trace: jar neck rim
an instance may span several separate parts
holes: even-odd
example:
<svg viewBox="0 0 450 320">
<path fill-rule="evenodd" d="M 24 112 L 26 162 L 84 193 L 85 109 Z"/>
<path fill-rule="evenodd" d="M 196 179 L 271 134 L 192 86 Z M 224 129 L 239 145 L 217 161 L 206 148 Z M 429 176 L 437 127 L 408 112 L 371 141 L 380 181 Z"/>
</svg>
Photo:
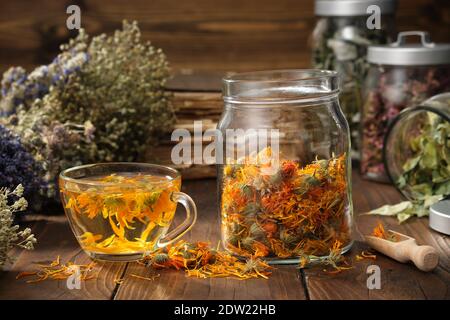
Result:
<svg viewBox="0 0 450 320">
<path fill-rule="evenodd" d="M 225 102 L 240 104 L 266 104 L 289 103 L 310 103 L 316 100 L 327 100 L 336 98 L 339 92 L 339 77 L 336 71 L 312 69 L 287 69 L 283 70 L 276 70 L 249 72 L 234 74 L 223 78 L 223 98 Z"/>
</svg>

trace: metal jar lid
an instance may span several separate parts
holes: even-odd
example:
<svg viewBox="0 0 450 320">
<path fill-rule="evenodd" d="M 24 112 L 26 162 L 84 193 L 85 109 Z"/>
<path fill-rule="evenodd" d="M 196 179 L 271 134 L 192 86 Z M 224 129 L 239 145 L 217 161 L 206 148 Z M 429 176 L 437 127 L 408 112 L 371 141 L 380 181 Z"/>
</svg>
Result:
<svg viewBox="0 0 450 320">
<path fill-rule="evenodd" d="M 410 66 L 427 65 L 439 65 L 450 64 L 450 43 L 445 43 L 437 44 L 432 42 L 428 33 L 421 31 L 409 31 L 407 32 L 400 32 L 396 42 L 386 45 L 374 45 L 368 47 L 367 59 L 370 63 L 388 65 Z M 421 38 L 421 42 L 416 44 L 406 44 L 405 40 L 409 36 L 418 36 Z"/>
<path fill-rule="evenodd" d="M 374 5 L 379 6 L 381 14 L 393 14 L 396 10 L 397 4 L 397 0 L 315 0 L 315 15 L 320 16 L 364 16 L 368 15 L 367 10 L 368 6 Z"/>
<path fill-rule="evenodd" d="M 445 234 L 450 235 L 450 200 L 443 200 L 436 203 L 430 207 L 429 212 L 430 210 L 429 224 L 431 228 L 437 231 Z"/>
</svg>

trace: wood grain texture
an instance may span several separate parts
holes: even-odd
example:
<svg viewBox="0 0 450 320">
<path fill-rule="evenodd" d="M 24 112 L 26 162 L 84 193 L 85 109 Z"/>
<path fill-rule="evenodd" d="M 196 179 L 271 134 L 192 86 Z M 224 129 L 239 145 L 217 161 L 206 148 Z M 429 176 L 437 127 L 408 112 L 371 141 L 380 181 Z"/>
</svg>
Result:
<svg viewBox="0 0 450 320">
<path fill-rule="evenodd" d="M 122 19 L 139 20 L 144 39 L 149 40 L 165 51 L 175 72 L 206 71 L 239 71 L 282 68 L 307 68 L 310 64 L 310 51 L 308 40 L 315 23 L 313 0 L 300 1 L 296 0 L 232 0 L 228 1 L 194 0 L 187 1 L 167 0 L 131 0 L 127 1 L 111 0 L 106 3 L 100 0 L 78 1 L 40 0 L 19 0 L 15 1 L 2 1 L 0 5 L 0 71 L 4 71 L 9 65 L 22 65 L 28 68 L 51 61 L 58 50 L 58 46 L 73 35 L 65 27 L 66 14 L 65 10 L 68 5 L 76 3 L 80 5 L 82 12 L 82 25 L 91 34 L 110 32 L 119 27 Z M 400 0 L 398 12 L 398 29 L 402 31 L 420 29 L 430 31 L 434 41 L 450 41 L 450 3 L 445 0 Z"/>
<path fill-rule="evenodd" d="M 24 271 L 31 271 L 36 268 L 35 263 L 49 263 L 55 259 L 59 255 L 63 263 L 71 261 L 77 264 L 85 264 L 91 261 L 85 253 L 81 250 L 72 233 L 65 217 L 61 216 L 55 221 L 39 221 L 33 226 L 33 231 L 39 240 L 34 251 L 22 251 L 18 257 L 16 263 L 5 271 L 0 271 L 0 299 L 40 299 L 49 300 L 62 299 L 66 300 L 81 299 L 111 299 L 116 287 L 115 279 L 120 277 L 126 264 L 119 264 L 97 263 L 98 273 L 98 279 L 82 282 L 80 291 L 77 289 L 69 290 L 66 285 L 66 281 L 57 281 L 49 280 L 38 283 L 26 283 L 27 278 L 16 279 L 17 274 Z"/>
<path fill-rule="evenodd" d="M 305 294 L 301 282 L 300 275 L 294 267 L 290 266 L 279 267 L 268 280 L 260 279 L 240 280 L 224 278 L 210 279 L 187 278 L 183 272 L 171 271 L 159 271 L 160 276 L 153 281 L 149 281 L 133 278 L 132 274 L 147 277 L 153 276 L 154 272 L 140 265 L 133 263 L 127 269 L 124 280 L 119 289 L 115 298 L 119 300 L 126 299 L 152 300 L 159 299 L 168 299 L 187 300 L 191 299 L 208 300 L 265 300 L 269 299 L 278 300 L 305 300 Z"/>
<path fill-rule="evenodd" d="M 353 179 L 353 200 L 356 218 L 355 231 L 355 244 L 348 255 L 348 259 L 353 262 L 354 269 L 330 277 L 322 272 L 321 268 L 316 267 L 304 270 L 309 296 L 312 300 L 321 299 L 450 299 L 450 275 L 449 271 L 450 253 L 450 239 L 446 236 L 433 231 L 428 226 L 428 218 L 414 218 L 400 225 L 395 218 L 363 215 L 363 213 L 387 203 L 393 204 L 402 200 L 400 195 L 392 186 L 385 184 L 379 184 L 362 180 L 354 170 Z M 360 262 L 356 262 L 355 256 L 365 250 L 371 249 L 362 242 L 363 235 L 371 233 L 378 221 L 382 221 L 387 229 L 391 229 L 415 238 L 419 245 L 431 245 L 438 250 L 440 257 L 440 263 L 437 269 L 427 273 L 420 271 L 412 264 L 401 264 L 377 252 L 377 260 L 364 260 Z M 366 271 L 368 266 L 373 264 L 379 266 L 381 270 L 381 289 L 369 290 L 366 285 L 367 277 Z"/>
</svg>

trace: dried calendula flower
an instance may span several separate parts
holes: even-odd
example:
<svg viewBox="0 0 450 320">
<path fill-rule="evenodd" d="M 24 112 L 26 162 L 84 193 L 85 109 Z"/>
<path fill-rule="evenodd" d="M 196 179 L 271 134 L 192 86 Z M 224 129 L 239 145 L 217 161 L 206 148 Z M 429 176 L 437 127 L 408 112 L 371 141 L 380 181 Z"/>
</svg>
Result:
<svg viewBox="0 0 450 320">
<path fill-rule="evenodd" d="M 148 281 L 152 281 L 159 277 L 160 275 L 161 274 L 157 274 L 150 276 L 152 277 L 147 277 L 141 276 L 134 274 L 132 274 L 129 276 L 135 278 Z"/>
<path fill-rule="evenodd" d="M 372 260 L 376 260 L 376 255 L 370 252 L 366 251 L 362 251 L 361 253 L 355 256 L 357 262 L 358 261 L 367 260 L 367 259 Z"/>
<path fill-rule="evenodd" d="M 12 191 L 6 188 L 0 188 L 0 270 L 6 263 L 14 261 L 14 259 L 10 254 L 11 249 L 14 247 L 19 247 L 28 250 L 33 249 L 36 242 L 36 239 L 32 233 L 30 228 L 26 228 L 20 231 L 19 226 L 14 224 L 14 217 L 17 213 L 26 209 L 27 207 L 27 201 L 22 196 L 24 189 L 21 184 L 19 185 Z"/>
<path fill-rule="evenodd" d="M 378 222 L 377 226 L 374 228 L 372 232 L 372 236 L 380 238 L 394 242 L 398 242 L 399 241 L 398 236 L 394 233 L 388 232 L 390 231 L 385 231 L 384 224 L 383 226 L 382 222 Z"/>
<path fill-rule="evenodd" d="M 48 264 L 37 264 L 37 270 L 30 272 L 22 272 L 17 275 L 16 278 L 17 279 L 32 277 L 32 279 L 27 280 L 27 283 L 34 283 L 41 282 L 47 280 L 66 280 L 71 276 L 75 274 L 79 274 L 81 281 L 85 281 L 90 280 L 96 278 L 97 274 L 95 271 L 96 262 L 91 262 L 87 264 L 76 264 L 72 262 L 62 263 L 59 255 L 55 260 Z"/>
<path fill-rule="evenodd" d="M 249 259 L 246 261 L 242 261 L 226 252 L 211 248 L 204 242 L 188 243 L 182 240 L 165 248 L 160 249 L 144 258 L 143 262 L 154 269 L 166 269 L 168 268 L 185 270 L 187 275 L 200 278 L 229 277 L 243 280 L 253 278 L 263 278 L 267 279 L 271 272 L 271 267 L 265 262 L 257 258 Z"/>
<path fill-rule="evenodd" d="M 387 239 L 387 235 L 385 231 L 384 226 L 380 221 L 377 225 L 372 232 L 372 235 L 379 238 L 386 239 Z"/>
<path fill-rule="evenodd" d="M 313 265 L 329 266 L 333 269 L 330 270 L 324 268 L 323 271 L 329 274 L 336 274 L 346 270 L 352 269 L 354 267 L 349 264 L 345 258 L 342 253 L 342 244 L 339 240 L 335 240 L 332 247 L 330 248 L 328 256 L 324 257 L 320 257 L 312 255 L 304 254 L 304 253 L 300 255 L 300 259 L 298 267 L 301 269 Z"/>
<path fill-rule="evenodd" d="M 274 165 L 275 161 L 270 148 L 266 148 L 258 153 L 236 161 L 239 165 L 239 169 L 235 170 L 236 163 L 231 160 L 223 168 L 224 173 L 221 200 L 222 230 L 225 248 L 232 253 L 242 257 L 287 258 L 298 258 L 305 254 L 315 256 L 327 256 L 337 240 L 342 244 L 341 250 L 351 242 L 350 235 L 348 200 L 345 195 L 347 189 L 345 155 L 333 156 L 329 159 L 318 159 L 302 167 L 297 161 L 280 158 L 278 165 Z"/>
<path fill-rule="evenodd" d="M 327 272 L 332 273 L 342 272 L 344 270 L 352 269 L 354 267 L 350 265 L 349 265 L 342 254 L 342 244 L 343 243 L 336 239 L 332 247 L 329 254 L 322 263 L 323 263 L 332 267 L 333 271 L 324 270 Z"/>
</svg>

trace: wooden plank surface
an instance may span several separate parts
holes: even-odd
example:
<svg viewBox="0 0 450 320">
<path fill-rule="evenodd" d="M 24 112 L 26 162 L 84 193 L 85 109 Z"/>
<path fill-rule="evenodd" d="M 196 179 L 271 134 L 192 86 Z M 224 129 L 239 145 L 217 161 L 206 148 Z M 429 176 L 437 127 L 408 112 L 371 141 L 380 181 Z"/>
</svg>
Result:
<svg viewBox="0 0 450 320">
<path fill-rule="evenodd" d="M 16 280 L 17 274 L 24 271 L 31 271 L 35 269 L 35 263 L 42 263 L 47 264 L 55 259 L 59 255 L 62 262 L 71 261 L 78 264 L 85 264 L 91 261 L 85 253 L 80 248 L 74 237 L 64 216 L 60 214 L 59 218 L 51 219 L 53 221 L 37 221 L 33 227 L 33 231 L 39 242 L 34 251 L 22 251 L 18 257 L 16 263 L 5 271 L 0 272 L 0 299 L 44 299 L 49 300 L 62 299 L 66 300 L 81 299 L 111 299 L 116 288 L 115 279 L 119 278 L 125 268 L 125 264 L 116 263 L 112 264 L 97 262 L 98 272 L 98 278 L 94 281 L 82 281 L 80 290 L 69 290 L 65 281 L 55 281 L 49 280 L 38 283 L 27 284 L 27 278 Z"/>
<path fill-rule="evenodd" d="M 440 263 L 437 269 L 429 273 L 422 272 L 409 264 L 400 264 L 381 254 L 376 253 L 377 258 L 375 261 L 367 260 L 353 263 L 354 269 L 330 277 L 322 272 L 321 268 L 304 269 L 304 274 L 310 298 L 314 300 L 319 299 L 450 299 L 450 241 L 449 237 L 431 230 L 428 226 L 428 218 L 413 218 L 400 225 L 395 218 L 375 216 L 361 215 L 363 213 L 387 203 L 394 204 L 401 200 L 400 195 L 389 185 L 369 182 L 360 178 L 359 174 L 353 173 L 353 201 L 356 218 L 355 235 L 356 242 L 348 256 L 349 260 L 355 261 L 355 255 L 370 248 L 362 242 L 362 236 L 370 233 L 374 226 L 380 221 L 388 228 L 408 235 L 417 239 L 418 244 L 425 244 L 433 246 L 438 250 L 440 257 Z M 379 265 L 381 272 L 381 290 L 368 290 L 366 285 L 367 277 L 366 271 L 369 265 Z"/>
<path fill-rule="evenodd" d="M 60 44 L 67 41 L 74 33 L 69 32 L 65 26 L 67 17 L 66 8 L 69 4 L 80 4 L 82 25 L 92 35 L 112 31 L 120 26 L 122 19 L 139 20 L 144 39 L 149 40 L 163 49 L 176 72 L 203 71 L 242 71 L 281 68 L 306 68 L 310 66 L 310 49 L 308 42 L 316 20 L 314 16 L 314 0 L 233 0 L 229 1 L 213 0 L 193 0 L 189 1 L 169 0 L 130 0 L 126 1 L 116 0 L 63 1 L 55 0 L 17 0 L 0 2 L 0 71 L 2 72 L 12 65 L 22 65 L 29 69 L 36 65 L 50 62 L 56 54 Z M 430 31 L 434 41 L 443 41 L 450 42 L 450 2 L 443 0 L 399 0 L 397 25 L 399 30 L 425 30 Z"/>
<path fill-rule="evenodd" d="M 321 266 L 304 269 L 301 273 L 293 266 L 278 266 L 269 280 L 259 279 L 244 281 L 229 279 L 199 279 L 186 277 L 182 271 L 157 271 L 161 275 L 153 281 L 136 279 L 131 275 L 150 276 L 153 272 L 135 263 L 100 263 L 99 279 L 84 282 L 81 290 L 68 290 L 64 281 L 47 281 L 35 284 L 27 284 L 23 279 L 19 280 L 14 279 L 18 272 L 32 270 L 33 263 L 52 260 L 59 254 L 64 262 L 69 260 L 84 264 L 90 260 L 79 248 L 64 217 L 54 217 L 47 221 L 36 221 L 33 229 L 39 240 L 39 244 L 33 252 L 20 252 L 17 262 L 9 269 L 0 273 L 0 299 L 238 299 L 408 299 L 450 299 L 450 241 L 448 237 L 430 230 L 427 225 L 428 218 L 414 219 L 399 226 L 394 218 L 361 215 L 361 213 L 386 203 L 395 203 L 402 199 L 397 191 L 391 186 L 362 180 L 354 169 L 353 178 L 353 198 L 356 220 L 355 245 L 347 256 L 350 261 L 359 253 L 367 248 L 361 241 L 361 234 L 369 233 L 378 220 L 382 220 L 388 227 L 405 233 L 416 238 L 420 244 L 428 244 L 434 246 L 440 252 L 440 263 L 438 268 L 430 273 L 421 272 L 409 264 L 400 264 L 378 253 L 375 261 L 370 260 L 354 263 L 354 269 L 335 275 L 324 273 Z M 200 215 L 196 225 L 186 236 L 187 241 L 208 240 L 215 244 L 219 239 L 219 218 L 217 210 L 216 182 L 213 178 L 194 181 L 184 181 L 183 190 L 191 195 L 197 204 Z M 368 290 L 366 286 L 366 267 L 371 264 L 379 265 L 381 269 L 381 290 Z M 115 283 L 115 279 L 124 279 L 120 285 Z M 178 221 L 183 218 L 183 213 L 179 212 Z"/>
</svg>

